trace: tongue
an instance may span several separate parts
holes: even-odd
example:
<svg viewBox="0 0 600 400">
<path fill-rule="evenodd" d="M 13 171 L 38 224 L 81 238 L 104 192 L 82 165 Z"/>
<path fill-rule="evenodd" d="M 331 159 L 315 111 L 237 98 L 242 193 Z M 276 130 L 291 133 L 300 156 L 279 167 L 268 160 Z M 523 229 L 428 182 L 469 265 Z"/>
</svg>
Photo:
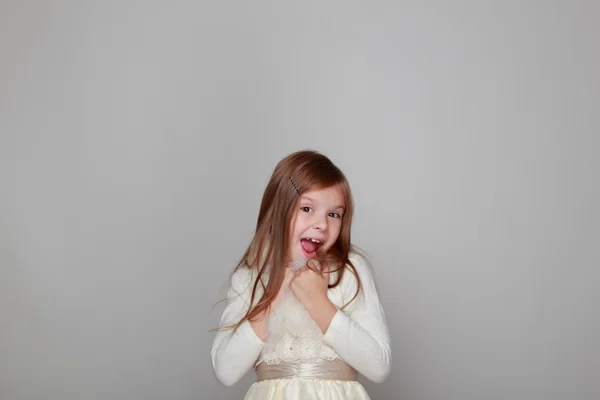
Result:
<svg viewBox="0 0 600 400">
<path fill-rule="evenodd" d="M 305 239 L 301 239 L 301 244 L 303 248 L 306 253 L 310 254 L 314 253 L 317 247 L 317 244 L 309 240 Z"/>
</svg>

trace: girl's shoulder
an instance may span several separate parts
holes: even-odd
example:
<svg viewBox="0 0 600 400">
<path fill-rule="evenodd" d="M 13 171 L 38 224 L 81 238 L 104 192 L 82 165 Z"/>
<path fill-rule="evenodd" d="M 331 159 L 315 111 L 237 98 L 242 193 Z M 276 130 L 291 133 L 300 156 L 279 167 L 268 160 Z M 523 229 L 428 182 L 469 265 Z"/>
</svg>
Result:
<svg viewBox="0 0 600 400">
<path fill-rule="evenodd" d="M 349 260 L 351 261 L 354 266 L 359 268 L 368 266 L 369 263 L 367 257 L 364 253 L 356 251 L 350 251 L 348 255 Z"/>
<path fill-rule="evenodd" d="M 238 291 L 242 292 L 246 290 L 253 285 L 255 278 L 256 280 L 257 275 L 256 271 L 246 266 L 242 265 L 235 269 L 231 276 L 231 286 Z"/>
<path fill-rule="evenodd" d="M 365 300 L 366 292 L 370 292 L 374 286 L 372 269 L 368 260 L 364 254 L 357 252 L 350 252 L 348 258 L 349 262 L 344 266 L 343 274 L 337 286 L 331 289 L 331 298 L 338 307 L 343 307 L 344 311 L 350 311 L 363 304 Z M 334 284 L 338 279 L 337 272 L 333 272 L 330 278 L 330 284 Z"/>
<path fill-rule="evenodd" d="M 357 275 L 363 287 L 365 283 L 370 284 L 374 279 L 372 267 L 367 257 L 362 253 L 353 251 L 349 253 L 348 258 L 351 264 L 346 264 L 344 273 L 340 282 L 341 287 L 347 290 L 355 291 L 358 285 Z"/>
<path fill-rule="evenodd" d="M 258 274 L 256 270 L 244 266 L 240 266 L 231 274 L 231 284 L 228 293 L 228 298 L 242 298 L 248 305 L 252 297 L 252 294 Z M 258 301 L 262 295 L 263 291 L 262 285 L 259 284 L 256 288 L 256 292 L 254 298 L 254 302 Z"/>
<path fill-rule="evenodd" d="M 359 275 L 360 279 L 373 279 L 373 270 L 371 265 L 366 255 L 359 252 L 353 251 L 349 253 L 348 258 L 354 268 L 356 273 Z M 349 265 L 346 265 L 346 268 L 349 268 Z"/>
</svg>

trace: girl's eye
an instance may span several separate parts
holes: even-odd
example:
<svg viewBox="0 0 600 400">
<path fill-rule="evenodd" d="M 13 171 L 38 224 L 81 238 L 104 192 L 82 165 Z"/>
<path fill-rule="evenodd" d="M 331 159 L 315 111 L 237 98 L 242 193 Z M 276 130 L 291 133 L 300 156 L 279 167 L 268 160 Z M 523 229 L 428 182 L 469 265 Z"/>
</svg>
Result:
<svg viewBox="0 0 600 400">
<path fill-rule="evenodd" d="M 301 210 L 305 212 L 311 212 L 312 210 L 312 208 L 307 206 L 303 207 L 301 207 Z"/>
<path fill-rule="evenodd" d="M 335 218 L 341 218 L 340 214 L 336 212 L 332 212 L 328 214 L 330 215 L 328 216 Z"/>
</svg>

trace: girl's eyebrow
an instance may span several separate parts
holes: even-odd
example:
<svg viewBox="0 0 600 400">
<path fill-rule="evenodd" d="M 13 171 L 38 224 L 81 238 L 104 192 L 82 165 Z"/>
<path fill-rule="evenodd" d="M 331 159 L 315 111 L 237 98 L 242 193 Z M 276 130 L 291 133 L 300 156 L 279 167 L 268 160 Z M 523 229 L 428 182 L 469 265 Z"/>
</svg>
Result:
<svg viewBox="0 0 600 400">
<path fill-rule="evenodd" d="M 308 196 L 302 194 L 301 199 L 306 200 L 313 202 L 315 202 L 316 201 L 312 198 Z M 345 209 L 344 205 L 337 205 L 332 208 L 333 209 L 340 209 L 345 210 Z"/>
</svg>

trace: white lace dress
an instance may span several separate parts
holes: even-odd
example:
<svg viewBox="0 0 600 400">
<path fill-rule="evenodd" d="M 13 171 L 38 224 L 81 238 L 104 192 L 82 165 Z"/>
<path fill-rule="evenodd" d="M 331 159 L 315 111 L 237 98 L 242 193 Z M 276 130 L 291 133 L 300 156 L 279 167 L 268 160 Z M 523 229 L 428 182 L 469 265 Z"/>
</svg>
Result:
<svg viewBox="0 0 600 400">
<path fill-rule="evenodd" d="M 391 357 L 388 329 L 369 266 L 361 257 L 352 253 L 350 258 L 360 277 L 362 285 L 361 295 L 342 311 L 338 309 L 326 333 L 322 333 L 301 304 L 295 298 L 291 292 L 287 294 L 271 316 L 269 322 L 269 337 L 266 343 L 259 339 L 248 321 L 242 324 L 234 335 L 229 331 L 221 331 L 216 334 L 211 353 L 213 366 L 217 379 L 225 386 L 232 386 L 251 368 L 260 364 L 299 363 L 312 363 L 342 359 L 367 378 L 376 382 L 382 382 L 389 373 Z M 356 381 L 330 380 L 294 377 L 259 381 L 252 385 L 245 396 L 246 400 L 283 399 L 291 400 L 302 399 L 370 399 L 362 385 Z M 254 276 L 249 269 L 240 269 L 232 276 L 232 285 L 228 294 L 228 303 L 221 319 L 221 325 L 236 323 L 247 311 Z M 356 279 L 350 271 L 345 271 L 341 284 L 328 291 L 328 297 L 339 309 L 352 298 L 356 290 Z"/>
</svg>

